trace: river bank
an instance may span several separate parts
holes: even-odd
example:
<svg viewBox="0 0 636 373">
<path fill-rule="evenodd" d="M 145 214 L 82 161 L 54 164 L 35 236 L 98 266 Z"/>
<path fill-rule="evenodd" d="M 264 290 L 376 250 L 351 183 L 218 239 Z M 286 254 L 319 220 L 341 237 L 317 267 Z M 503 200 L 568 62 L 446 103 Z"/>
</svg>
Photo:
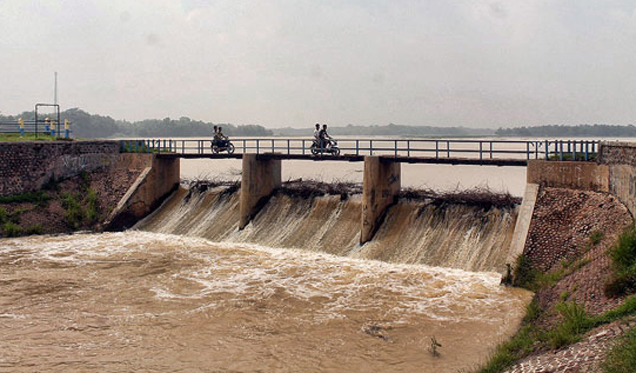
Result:
<svg viewBox="0 0 636 373">
<path fill-rule="evenodd" d="M 633 325 L 636 312 L 636 299 L 629 298 L 626 294 L 608 295 L 605 288 L 615 269 L 610 255 L 625 230 L 633 225 L 633 219 L 625 207 L 611 194 L 546 187 L 539 193 L 524 253 L 519 259 L 512 284 L 534 291 L 535 295 L 520 329 L 513 338 L 499 346 L 486 366 L 480 369 L 480 373 L 497 372 L 528 373 L 533 372 L 602 372 L 602 365 L 609 351 Z"/>
</svg>

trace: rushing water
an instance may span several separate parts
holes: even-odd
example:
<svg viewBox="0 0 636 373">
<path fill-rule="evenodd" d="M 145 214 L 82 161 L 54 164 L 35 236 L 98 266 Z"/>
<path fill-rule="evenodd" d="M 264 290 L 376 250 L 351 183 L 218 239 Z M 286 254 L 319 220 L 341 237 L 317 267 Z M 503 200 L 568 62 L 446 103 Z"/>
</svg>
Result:
<svg viewBox="0 0 636 373">
<path fill-rule="evenodd" d="M 271 371 L 294 372 L 384 371 L 453 372 L 482 362 L 493 345 L 513 332 L 531 295 L 525 291 L 500 287 L 498 275 L 416 265 L 393 264 L 298 250 L 266 248 L 248 244 L 216 243 L 200 238 L 132 231 L 123 233 L 83 234 L 68 236 L 41 236 L 0 240 L 0 371 L 118 372 L 125 371 Z M 441 345 L 438 358 L 428 351 L 433 335 Z"/>
<path fill-rule="evenodd" d="M 156 232 L 201 237 L 216 241 L 254 243 L 272 247 L 293 248 L 329 253 L 356 258 L 383 260 L 389 262 L 450 267 L 473 271 L 495 271 L 504 272 L 516 217 L 516 208 L 494 208 L 486 210 L 476 207 L 461 205 L 452 205 L 437 207 L 426 201 L 401 201 L 389 210 L 383 223 L 372 241 L 363 246 L 359 245 L 361 201 L 360 195 L 355 195 L 343 202 L 339 195 L 314 198 L 291 197 L 279 194 L 270 199 L 251 224 L 242 231 L 238 230 L 238 193 L 228 194 L 221 187 L 200 193 L 182 188 L 157 211 L 136 226 L 140 229 Z"/>
</svg>

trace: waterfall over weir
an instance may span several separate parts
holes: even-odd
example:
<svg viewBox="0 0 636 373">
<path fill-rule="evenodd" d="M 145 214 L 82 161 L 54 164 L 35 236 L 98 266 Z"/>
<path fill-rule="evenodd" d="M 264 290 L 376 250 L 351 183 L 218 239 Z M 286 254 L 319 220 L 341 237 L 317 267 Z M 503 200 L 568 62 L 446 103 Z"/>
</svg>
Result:
<svg viewBox="0 0 636 373">
<path fill-rule="evenodd" d="M 401 200 L 389 209 L 383 222 L 372 241 L 359 246 L 361 201 L 359 194 L 342 201 L 341 195 L 329 195 L 307 199 L 279 194 L 274 195 L 244 230 L 238 231 L 239 213 L 239 195 L 222 187 L 201 191 L 180 188 L 159 209 L 136 225 L 136 229 L 154 232 L 194 236 L 222 242 L 242 242 L 274 247 L 319 251 L 347 257 L 379 260 L 388 262 L 448 267 L 472 271 L 504 271 L 517 213 L 517 208 L 484 208 L 458 204 L 448 204 L 437 206 L 428 201 Z"/>
</svg>

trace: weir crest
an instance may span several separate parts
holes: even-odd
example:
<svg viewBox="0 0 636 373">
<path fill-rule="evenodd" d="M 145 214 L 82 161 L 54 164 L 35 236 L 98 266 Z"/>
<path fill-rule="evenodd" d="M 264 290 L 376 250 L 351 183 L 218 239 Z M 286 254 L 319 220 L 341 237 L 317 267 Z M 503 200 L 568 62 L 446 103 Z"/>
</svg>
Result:
<svg viewBox="0 0 636 373">
<path fill-rule="evenodd" d="M 273 247 L 290 248 L 324 252 L 347 257 L 378 260 L 395 263 L 418 264 L 455 268 L 471 271 L 504 272 L 517 216 L 518 207 L 485 207 L 451 203 L 439 205 L 427 200 L 398 199 L 387 211 L 372 240 L 360 245 L 361 195 L 356 193 L 345 199 L 340 195 L 328 195 L 306 198 L 275 193 L 244 229 L 239 230 L 240 192 L 228 191 L 225 186 L 204 190 L 189 190 L 181 187 L 156 211 L 135 226 L 137 230 L 201 237 L 220 242 L 235 242 L 250 243 Z"/>
</svg>

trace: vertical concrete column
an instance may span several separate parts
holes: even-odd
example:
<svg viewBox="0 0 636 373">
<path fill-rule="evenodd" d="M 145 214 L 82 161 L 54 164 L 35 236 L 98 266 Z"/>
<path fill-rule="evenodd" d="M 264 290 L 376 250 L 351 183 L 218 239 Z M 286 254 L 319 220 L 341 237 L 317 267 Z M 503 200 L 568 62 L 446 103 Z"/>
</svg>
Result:
<svg viewBox="0 0 636 373">
<path fill-rule="evenodd" d="M 397 197 L 400 190 L 401 182 L 401 170 L 400 163 L 388 159 L 384 159 L 377 156 L 365 156 L 364 163 L 361 230 L 360 243 L 363 244 L 371 240 L 383 219 L 387 209 L 397 201 Z"/>
<path fill-rule="evenodd" d="M 281 185 L 281 161 L 272 159 L 259 159 L 256 154 L 244 154 L 242 157 L 242 180 L 240 192 L 240 216 L 239 229 L 243 229 L 259 211 L 275 189 Z"/>
</svg>

